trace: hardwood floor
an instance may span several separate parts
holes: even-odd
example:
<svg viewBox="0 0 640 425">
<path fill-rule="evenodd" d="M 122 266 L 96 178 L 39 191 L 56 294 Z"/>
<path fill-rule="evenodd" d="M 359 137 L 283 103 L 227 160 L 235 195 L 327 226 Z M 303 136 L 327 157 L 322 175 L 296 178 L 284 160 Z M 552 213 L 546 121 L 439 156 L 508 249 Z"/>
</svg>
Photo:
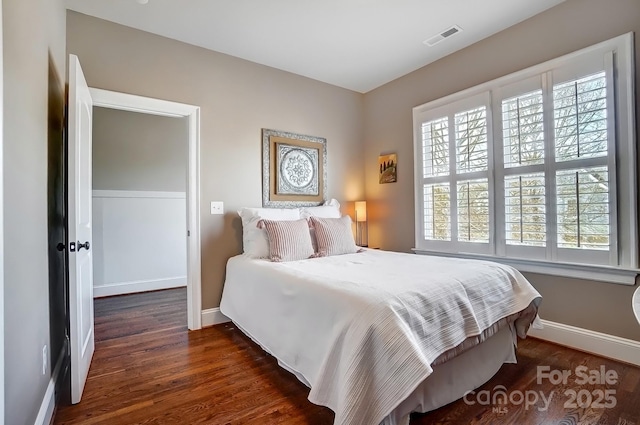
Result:
<svg viewBox="0 0 640 425">
<path fill-rule="evenodd" d="M 56 413 L 55 424 L 181 424 L 185 425 L 198 424 L 224 425 L 229 424 L 333 424 L 333 414 L 329 409 L 311 404 L 307 399 L 308 389 L 292 375 L 277 366 L 277 362 L 231 324 L 225 324 L 193 332 L 186 331 L 186 289 L 179 289 L 99 299 L 95 301 L 96 349 L 81 403 L 74 406 L 61 406 Z M 461 400 L 430 413 L 412 416 L 411 425 L 444 424 L 529 424 L 640 425 L 640 369 L 537 340 L 528 339 L 518 344 L 518 365 L 504 365 L 495 377 L 477 391 L 488 390 L 492 395 L 496 386 L 503 385 L 514 402 L 499 406 L 507 409 L 500 410 L 477 402 L 472 406 Z M 614 390 L 615 408 L 565 408 L 565 403 L 572 400 L 564 392 L 585 390 L 578 401 L 586 406 L 588 397 L 598 398 L 597 390 Z M 619 379 L 615 385 L 576 384 L 575 369 L 583 364 L 589 370 L 597 370 L 602 366 L 617 373 Z M 540 386 L 536 381 L 537 365 L 547 365 L 552 370 L 571 370 L 572 374 L 564 385 L 552 385 L 547 378 Z M 541 400 L 529 408 L 516 397 L 519 390 L 524 395 L 543 392 L 546 399 L 554 392 L 547 410 Z M 472 402 L 483 399 L 468 397 Z"/>
</svg>

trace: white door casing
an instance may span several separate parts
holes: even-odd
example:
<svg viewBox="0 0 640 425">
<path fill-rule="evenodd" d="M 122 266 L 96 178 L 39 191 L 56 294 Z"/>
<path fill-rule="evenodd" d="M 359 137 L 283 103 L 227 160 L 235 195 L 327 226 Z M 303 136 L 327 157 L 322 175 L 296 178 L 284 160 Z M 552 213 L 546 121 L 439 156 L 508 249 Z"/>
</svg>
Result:
<svg viewBox="0 0 640 425">
<path fill-rule="evenodd" d="M 4 400 L 5 396 L 4 391 L 4 248 L 4 239 L 3 226 L 0 225 L 0 425 L 4 424 L 5 410 Z M 4 206 L 3 199 L 3 154 L 3 107 L 4 103 L 3 90 L 3 57 L 2 2 L 0 2 L 0 224 L 3 223 L 3 210 Z"/>
<path fill-rule="evenodd" d="M 92 236 L 91 222 L 92 218 L 91 168 L 92 162 L 91 150 L 92 142 L 92 98 L 77 57 L 70 54 L 69 61 L 68 137 L 68 233 L 67 248 L 69 252 L 69 304 L 71 360 L 71 400 L 73 404 L 80 402 L 95 346 L 94 336 L 93 285 L 92 254 L 91 250 Z"/>
<path fill-rule="evenodd" d="M 200 205 L 200 107 L 192 105 L 95 88 L 90 88 L 93 106 L 169 117 L 186 118 L 188 122 L 188 153 L 187 230 L 187 294 L 188 330 L 199 330 L 202 326 L 201 280 Z"/>
</svg>

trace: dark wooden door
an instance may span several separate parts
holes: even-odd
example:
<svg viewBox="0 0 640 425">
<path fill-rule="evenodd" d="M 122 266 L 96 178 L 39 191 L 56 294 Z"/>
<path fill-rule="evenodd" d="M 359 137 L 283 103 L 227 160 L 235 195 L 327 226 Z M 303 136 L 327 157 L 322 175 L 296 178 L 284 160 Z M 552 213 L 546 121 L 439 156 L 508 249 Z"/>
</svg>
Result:
<svg viewBox="0 0 640 425">
<path fill-rule="evenodd" d="M 65 128 L 65 93 L 63 84 L 51 57 L 49 57 L 48 132 L 48 165 L 47 169 L 48 189 L 48 248 L 49 270 L 49 304 L 50 326 L 50 373 L 58 372 L 57 387 L 57 394 L 67 399 L 69 390 L 65 387 L 69 384 L 63 378 L 69 366 L 69 352 L 67 342 L 69 323 L 67 270 L 66 229 L 66 151 Z M 58 370 L 54 369 L 59 362 Z"/>
</svg>

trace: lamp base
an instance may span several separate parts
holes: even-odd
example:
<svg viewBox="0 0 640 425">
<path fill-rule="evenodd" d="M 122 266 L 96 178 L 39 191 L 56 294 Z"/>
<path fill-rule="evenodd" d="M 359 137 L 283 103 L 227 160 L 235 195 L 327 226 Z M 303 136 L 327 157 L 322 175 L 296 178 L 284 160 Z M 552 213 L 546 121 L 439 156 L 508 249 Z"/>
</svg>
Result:
<svg viewBox="0 0 640 425">
<path fill-rule="evenodd" d="M 361 222 L 356 222 L 356 235 L 355 242 L 357 246 L 364 247 L 368 247 L 368 233 L 367 224 L 366 220 Z"/>
</svg>

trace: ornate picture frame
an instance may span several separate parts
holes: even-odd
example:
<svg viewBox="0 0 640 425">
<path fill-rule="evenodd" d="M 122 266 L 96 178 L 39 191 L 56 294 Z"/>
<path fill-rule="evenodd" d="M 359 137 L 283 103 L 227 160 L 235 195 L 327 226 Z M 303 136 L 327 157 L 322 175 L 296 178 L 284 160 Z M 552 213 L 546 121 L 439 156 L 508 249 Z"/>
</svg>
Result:
<svg viewBox="0 0 640 425">
<path fill-rule="evenodd" d="M 326 139 L 317 137 L 267 129 L 262 129 L 263 191 L 263 206 L 284 208 L 321 205 L 325 199 L 327 179 L 326 156 Z"/>
</svg>

